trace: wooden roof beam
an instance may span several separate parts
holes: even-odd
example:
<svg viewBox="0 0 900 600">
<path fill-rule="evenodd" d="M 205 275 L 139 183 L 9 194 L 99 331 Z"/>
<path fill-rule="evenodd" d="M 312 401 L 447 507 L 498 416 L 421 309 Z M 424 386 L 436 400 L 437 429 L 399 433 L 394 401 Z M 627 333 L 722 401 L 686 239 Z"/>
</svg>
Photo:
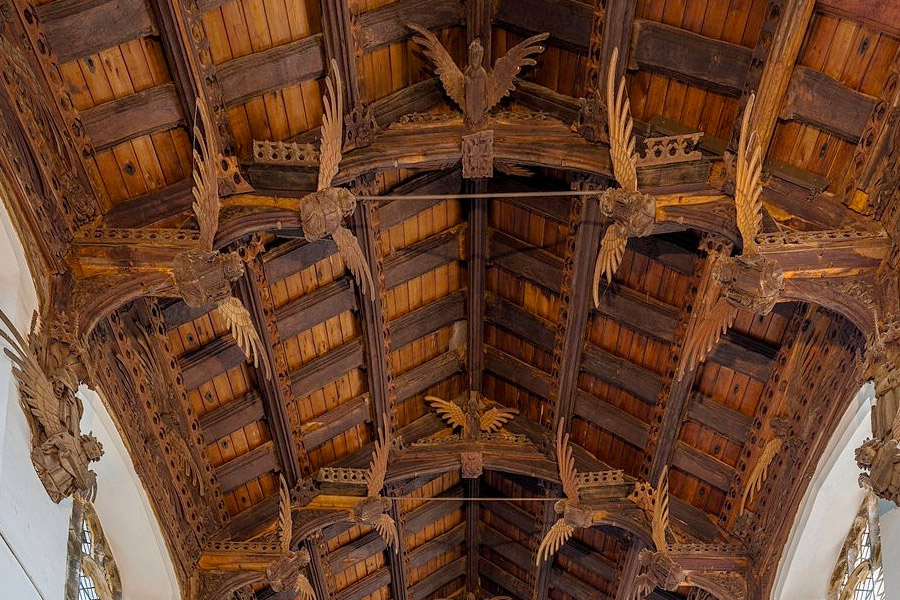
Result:
<svg viewBox="0 0 900 600">
<path fill-rule="evenodd" d="M 606 78 L 614 49 L 618 48 L 619 54 L 616 75 L 616 82 L 624 75 L 625 69 L 630 60 L 630 42 L 637 0 L 608 0 L 606 4 L 602 31 L 600 60 L 597 74 L 598 80 L 596 88 L 598 92 L 603 93 L 606 88 Z"/>
<path fill-rule="evenodd" d="M 244 454 L 216 468 L 215 475 L 223 493 L 231 491 L 244 484 L 278 467 L 273 442 L 269 441 Z"/>
<path fill-rule="evenodd" d="M 531 587 L 504 569 L 492 563 L 483 557 L 479 557 L 478 564 L 478 572 L 480 576 L 505 590 L 520 600 L 531 600 L 532 596 Z"/>
<path fill-rule="evenodd" d="M 332 382 L 338 379 L 353 369 L 362 367 L 364 364 L 363 341 L 358 338 L 345 343 L 314 359 L 302 365 L 290 373 L 292 392 L 296 398 L 302 398 Z"/>
<path fill-rule="evenodd" d="M 389 585 L 390 581 L 390 571 L 386 568 L 380 568 L 345 588 L 334 593 L 333 600 L 357 600 L 365 597 Z"/>
<path fill-rule="evenodd" d="M 392 335 L 392 348 L 396 350 L 454 323 L 466 319 L 466 293 L 461 289 L 394 319 L 390 320 Z"/>
<path fill-rule="evenodd" d="M 338 435 L 362 423 L 369 422 L 370 418 L 370 402 L 368 394 L 363 394 L 340 404 L 339 406 L 301 425 L 300 430 L 305 448 L 312 449 L 317 447 Z"/>
<path fill-rule="evenodd" d="M 352 23 L 348 0 L 320 0 L 322 29 L 324 37 L 324 45 L 326 65 L 332 60 L 336 61 L 339 72 L 344 83 L 343 89 L 344 103 L 347 110 L 352 111 L 360 101 L 360 80 L 357 72 L 356 57 L 356 47 L 358 40 Z"/>
<path fill-rule="evenodd" d="M 556 45 L 582 52 L 588 45 L 591 31 L 592 11 L 590 4 L 567 0 L 551 2 L 540 0 L 501 0 L 496 3 L 494 21 L 498 24 L 528 35 L 546 31 L 550 33 L 550 40 Z"/>
<path fill-rule="evenodd" d="M 413 598 L 426 598 L 442 587 L 448 584 L 459 577 L 463 577 L 466 573 L 466 557 L 460 557 L 439 568 L 412 586 L 410 591 Z"/>
</svg>

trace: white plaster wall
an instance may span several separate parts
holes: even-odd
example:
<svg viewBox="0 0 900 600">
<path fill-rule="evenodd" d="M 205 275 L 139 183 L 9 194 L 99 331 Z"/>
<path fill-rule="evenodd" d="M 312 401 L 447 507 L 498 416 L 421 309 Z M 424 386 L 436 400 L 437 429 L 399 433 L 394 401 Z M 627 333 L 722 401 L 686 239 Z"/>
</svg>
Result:
<svg viewBox="0 0 900 600">
<path fill-rule="evenodd" d="M 870 383 L 861 389 L 843 417 L 818 465 L 799 510 L 781 560 L 773 591 L 773 598 L 780 600 L 821 600 L 825 598 L 829 580 L 840 550 L 864 496 L 863 490 L 858 485 L 859 470 L 854 459 L 855 450 L 871 433 L 870 413 L 874 390 Z"/>
<path fill-rule="evenodd" d="M 167 549 L 148 499 L 134 468 L 132 461 L 109 414 L 105 409 L 99 396 L 83 386 L 79 393 L 85 408 L 81 430 L 93 432 L 103 445 L 104 455 L 100 462 L 92 464 L 98 479 L 98 492 L 94 505 L 120 571 L 124 600 L 177 600 L 180 596 L 177 581 Z"/>
<path fill-rule="evenodd" d="M 885 595 L 886 600 L 900 600 L 900 509 L 890 502 L 879 500 L 879 510 L 884 510 L 879 517 L 881 536 L 883 572 Z"/>
</svg>

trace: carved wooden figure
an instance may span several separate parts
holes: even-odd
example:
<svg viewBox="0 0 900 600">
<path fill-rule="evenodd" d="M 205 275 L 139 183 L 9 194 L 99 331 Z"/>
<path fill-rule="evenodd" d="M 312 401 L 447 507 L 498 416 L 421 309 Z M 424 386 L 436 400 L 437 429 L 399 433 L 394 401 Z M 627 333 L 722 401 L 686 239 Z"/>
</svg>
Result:
<svg viewBox="0 0 900 600">
<path fill-rule="evenodd" d="M 291 592 L 296 600 L 317 600 L 309 579 L 302 571 L 310 563 L 310 556 L 306 549 L 292 550 L 292 540 L 293 524 L 290 495 L 286 483 L 282 476 L 279 489 L 279 515 L 274 539 L 267 541 L 233 542 L 214 542 L 203 552 L 189 585 L 191 600 L 221 600 L 235 593 L 251 592 L 260 584 L 268 584 L 274 592 Z"/>
<path fill-rule="evenodd" d="M 582 502 L 580 498 L 581 484 L 577 476 L 572 448 L 569 444 L 569 433 L 564 433 L 564 419 L 561 419 L 557 434 L 556 450 L 560 477 L 565 498 L 555 502 L 554 510 L 560 517 L 541 541 L 536 556 L 536 565 L 551 558 L 574 533 L 576 529 L 587 528 L 601 521 L 607 514 L 603 511 L 597 511 L 589 504 Z"/>
<path fill-rule="evenodd" d="M 425 399 L 445 422 L 449 425 L 450 429 L 437 434 L 434 438 L 445 437 L 458 428 L 461 430 L 460 439 L 473 441 L 491 434 L 504 431 L 502 426 L 513 419 L 518 412 L 516 409 L 508 408 L 497 405 L 490 407 L 480 393 L 474 391 L 470 391 L 462 397 L 449 401 L 433 396 L 426 396 Z"/>
<path fill-rule="evenodd" d="M 223 253 L 213 249 L 219 219 L 220 203 L 218 186 L 217 163 L 221 158 L 221 153 L 217 150 L 211 129 L 213 121 L 204 102 L 198 98 L 196 104 L 199 124 L 195 123 L 193 132 L 200 149 L 193 152 L 194 165 L 193 176 L 194 181 L 192 209 L 197 219 L 200 231 L 200 247 L 188 250 L 175 257 L 173 271 L 176 286 L 184 302 L 195 309 L 214 305 L 226 323 L 237 344 L 255 367 L 261 367 L 267 379 L 271 376 L 271 368 L 262 347 L 262 342 L 248 310 L 232 293 L 231 284 L 243 275 L 244 269 L 239 255 L 235 252 Z"/>
<path fill-rule="evenodd" d="M 594 303 L 596 307 L 600 306 L 599 288 L 603 276 L 610 283 L 623 258 L 628 238 L 634 236 L 641 237 L 651 234 L 655 218 L 655 197 L 638 192 L 637 159 L 630 106 L 625 90 L 624 76 L 615 86 L 615 76 L 619 49 L 614 49 L 607 76 L 607 98 L 610 152 L 615 177 L 620 187 L 607 189 L 599 197 L 601 212 L 610 222 L 602 239 L 594 270 L 593 285 Z"/>
<path fill-rule="evenodd" d="M 326 79 L 327 93 L 323 97 L 324 112 L 321 139 L 317 191 L 302 198 L 298 205 L 304 236 L 310 242 L 329 236 L 334 240 L 343 259 L 356 280 L 360 290 L 367 295 L 374 293 L 374 284 L 370 270 L 357 239 L 343 224 L 343 220 L 354 213 L 357 203 L 355 196 L 345 188 L 334 187 L 332 183 L 338 172 L 342 154 L 343 130 L 343 114 L 342 84 L 336 61 L 332 58 L 330 76 Z"/>
<path fill-rule="evenodd" d="M 775 260 L 759 253 L 756 239 L 762 224 L 761 180 L 762 152 L 756 132 L 750 130 L 749 124 L 754 104 L 754 96 L 750 95 L 743 116 L 738 152 L 734 195 L 738 226 L 743 244 L 742 253 L 737 256 L 723 256 L 717 259 L 709 275 L 712 280 L 700 283 L 711 289 L 703 299 L 703 304 L 695 308 L 699 317 L 691 321 L 684 348 L 685 359 L 678 374 L 680 379 L 686 370 L 691 369 L 704 359 L 728 328 L 734 323 L 739 308 L 763 315 L 768 314 L 777 302 L 784 285 L 782 268 Z"/>
<path fill-rule="evenodd" d="M 78 372 L 80 367 L 74 338 L 65 334 L 64 327 L 58 323 L 42 328 L 36 312 L 28 342 L 20 334 L 6 315 L 0 310 L 0 318 L 4 326 L 0 330 L 0 336 L 6 344 L 5 353 L 13 364 L 12 372 L 18 384 L 20 398 L 30 426 L 32 447 L 31 458 L 38 475 L 52 500 L 57 503 L 75 493 L 91 503 L 95 498 L 97 482 L 95 473 L 87 468 L 89 463 L 100 459 L 103 453 L 102 444 L 91 434 L 80 434 L 80 422 L 83 410 L 80 399 L 75 395 L 80 383 Z"/>
</svg>

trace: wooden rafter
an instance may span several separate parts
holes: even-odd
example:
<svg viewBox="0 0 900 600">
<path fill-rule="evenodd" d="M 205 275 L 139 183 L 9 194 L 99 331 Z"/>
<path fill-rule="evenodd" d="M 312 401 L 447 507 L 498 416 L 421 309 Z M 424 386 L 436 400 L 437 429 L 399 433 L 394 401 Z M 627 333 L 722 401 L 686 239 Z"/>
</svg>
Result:
<svg viewBox="0 0 900 600">
<path fill-rule="evenodd" d="M 356 40 L 351 21 L 350 9 L 347 0 L 321 0 L 322 20 L 322 26 L 324 37 L 325 56 L 328 62 L 333 59 L 337 62 L 339 72 L 343 81 L 344 105 L 351 110 L 360 102 L 360 82 L 357 74 L 356 55 Z"/>
</svg>

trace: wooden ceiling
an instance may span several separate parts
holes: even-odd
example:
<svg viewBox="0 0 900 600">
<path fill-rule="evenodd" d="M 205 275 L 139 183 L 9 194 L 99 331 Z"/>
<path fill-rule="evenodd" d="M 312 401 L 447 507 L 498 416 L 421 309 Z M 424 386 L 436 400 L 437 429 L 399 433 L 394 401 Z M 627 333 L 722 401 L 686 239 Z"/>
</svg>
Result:
<svg viewBox="0 0 900 600">
<path fill-rule="evenodd" d="M 893 165 L 900 15 L 860 2 L 781 0 L 610 0 L 598 6 L 576 0 L 395 0 L 53 0 L 32 5 L 20 0 L 0 0 L 3 82 L 0 98 L 4 198 L 26 244 L 45 307 L 70 316 L 95 350 L 93 372 L 135 458 L 138 472 L 147 487 L 182 582 L 188 581 L 210 540 L 254 539 L 273 529 L 281 473 L 295 491 L 295 540 L 313 554 L 309 571 L 320 600 L 399 600 L 508 594 L 520 600 L 629 599 L 644 542 L 624 525 L 607 524 L 579 532 L 548 565 L 533 566 L 538 542 L 556 518 L 551 503 L 526 499 L 558 496 L 549 441 L 561 420 L 571 432 L 580 471 L 619 469 L 632 479 L 653 482 L 668 465 L 674 529 L 683 541 L 739 546 L 749 559 L 747 599 L 767 597 L 790 525 L 823 446 L 862 379 L 859 358 L 874 327 L 873 300 L 865 290 L 890 261 L 895 226 Z M 657 196 L 657 225 L 652 236 L 631 239 L 613 284 L 602 286 L 599 307 L 591 306 L 590 278 L 604 222 L 593 199 L 546 197 L 459 199 L 454 194 L 568 189 L 585 175 L 605 186 L 611 175 L 608 147 L 588 136 L 585 112 L 617 45 L 624 57 L 628 93 L 640 138 L 703 131 L 701 160 L 639 169 L 642 190 Z M 709 291 L 701 286 L 713 246 L 738 247 L 727 150 L 735 148 L 740 111 L 752 91 L 762 109 L 757 124 L 766 153 L 762 252 L 780 262 L 787 280 L 781 303 L 767 316 L 743 311 L 707 359 L 679 381 L 676 375 L 694 309 Z M 247 270 L 234 289 L 253 315 L 277 375 L 269 382 L 247 362 L 215 311 L 204 313 L 172 298 L 171 258 L 192 243 L 190 129 L 196 96 L 215 108 L 217 133 L 231 161 L 219 169 L 224 208 L 217 246 L 240 250 Z M 461 65 L 468 40 L 481 36 L 494 60 L 531 33 L 551 32 L 537 66 L 523 74 L 494 132 L 496 158 L 529 171 L 485 180 L 464 179 L 459 169 L 459 131 L 415 114 L 454 111 L 405 24 L 416 21 L 433 30 Z M 364 201 L 351 221 L 377 282 L 374 298 L 360 294 L 332 241 L 304 242 L 294 200 L 314 188 L 315 166 L 273 161 L 254 151 L 254 141 L 315 142 L 321 122 L 326 58 L 336 58 L 345 77 L 351 139 L 337 180 L 367 195 L 430 194 L 436 199 Z M 455 397 L 470 388 L 520 412 L 509 428 L 550 458 L 528 472 L 526 454 L 488 461 L 480 479 L 461 479 L 458 455 L 405 453 L 442 426 L 423 396 Z M 373 529 L 302 509 L 320 467 L 366 467 L 383 413 L 399 443 L 388 490 L 414 499 L 394 503 L 402 539 L 399 555 L 391 552 Z M 765 443 L 777 434 L 786 440 L 762 488 L 741 517 L 740 501 Z M 133 357 L 142 349 L 162 369 L 174 408 L 166 412 L 148 369 Z M 452 468 L 420 474 L 428 460 L 450 462 Z M 687 586 L 654 598 L 686 597 Z M 288 598 L 262 586 L 257 597 Z M 61 192 L 51 179 L 68 172 Z"/>
</svg>

